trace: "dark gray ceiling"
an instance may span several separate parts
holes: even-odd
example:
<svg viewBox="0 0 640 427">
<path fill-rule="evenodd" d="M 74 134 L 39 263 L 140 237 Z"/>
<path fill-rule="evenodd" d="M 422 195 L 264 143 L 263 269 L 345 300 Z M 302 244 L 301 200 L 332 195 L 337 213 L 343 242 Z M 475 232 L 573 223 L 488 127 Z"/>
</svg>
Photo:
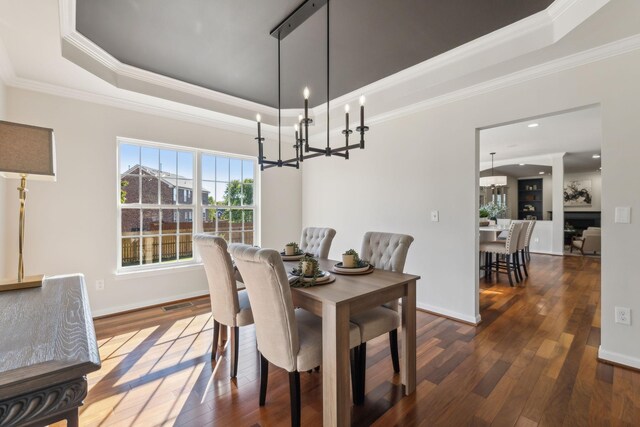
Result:
<svg viewBox="0 0 640 427">
<path fill-rule="evenodd" d="M 270 31 L 300 4 L 300 0 L 77 0 L 77 30 L 123 63 L 217 91 L 270 106 L 277 106 L 277 40 L 269 35 Z M 545 9 L 554 0 L 331 0 L 331 99 L 342 95 L 416 64 Z M 282 108 L 298 108 L 302 106 L 301 92 L 306 84 L 312 89 L 311 104 L 315 106 L 326 101 L 326 6 L 282 41 Z"/>
</svg>

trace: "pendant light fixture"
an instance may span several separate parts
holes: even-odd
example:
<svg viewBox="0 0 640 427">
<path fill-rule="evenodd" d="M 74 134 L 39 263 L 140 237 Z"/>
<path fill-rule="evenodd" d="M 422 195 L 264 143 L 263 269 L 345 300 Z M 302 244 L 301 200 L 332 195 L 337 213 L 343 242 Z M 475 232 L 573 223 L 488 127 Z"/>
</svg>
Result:
<svg viewBox="0 0 640 427">
<path fill-rule="evenodd" d="M 485 177 L 480 177 L 479 184 L 480 182 L 480 187 L 489 187 L 493 188 L 501 186 L 507 186 L 507 177 L 503 175 L 498 176 L 494 176 L 494 158 L 495 152 L 490 153 L 492 165 L 491 170 L 491 176 Z"/>
<path fill-rule="evenodd" d="M 340 147 L 332 148 L 330 142 L 330 17 L 329 0 L 308 0 L 303 3 L 283 21 L 271 31 L 270 35 L 278 39 L 278 160 L 267 160 L 264 156 L 263 138 L 261 134 L 261 118 L 259 114 L 256 116 L 258 135 L 256 139 L 258 143 L 258 160 L 261 170 L 273 167 L 294 167 L 298 169 L 304 160 L 322 156 L 338 156 L 349 160 L 349 150 L 358 148 L 363 150 L 365 146 L 364 134 L 369 130 L 364 121 L 364 110 L 365 96 L 360 96 L 360 125 L 356 127 L 355 132 L 360 133 L 360 142 L 355 144 L 349 144 L 349 136 L 354 132 L 349 127 L 349 104 L 345 105 L 345 129 L 341 132 L 345 137 L 345 144 Z M 326 53 L 327 110 L 326 127 L 327 139 L 325 148 L 317 148 L 309 145 L 309 125 L 314 122 L 308 115 L 310 91 L 306 86 L 303 91 L 304 105 L 304 115 L 300 114 L 298 118 L 298 123 L 294 125 L 296 157 L 286 160 L 282 160 L 281 121 L 281 56 L 280 45 L 282 40 L 326 3 L 326 30 L 327 34 Z"/>
</svg>

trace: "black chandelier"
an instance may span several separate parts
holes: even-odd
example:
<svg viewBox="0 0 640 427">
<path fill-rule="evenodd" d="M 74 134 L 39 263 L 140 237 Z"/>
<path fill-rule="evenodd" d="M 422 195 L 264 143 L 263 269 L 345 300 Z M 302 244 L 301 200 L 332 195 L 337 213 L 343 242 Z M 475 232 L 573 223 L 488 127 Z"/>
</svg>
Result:
<svg viewBox="0 0 640 427">
<path fill-rule="evenodd" d="M 258 143 L 258 160 L 261 170 L 273 167 L 294 167 L 298 170 L 303 160 L 323 156 L 338 156 L 349 160 L 349 150 L 358 148 L 365 149 L 364 135 L 370 128 L 364 124 L 364 110 L 365 96 L 360 96 L 360 125 L 354 130 L 361 135 L 359 143 L 349 145 L 349 136 L 354 132 L 349 127 L 349 104 L 345 105 L 345 128 L 341 133 L 346 136 L 344 146 L 332 148 L 330 144 L 330 123 L 329 119 L 330 105 L 330 39 L 329 0 L 307 0 L 271 31 L 270 35 L 278 39 L 278 160 L 267 160 L 264 156 L 263 141 L 266 139 L 261 136 L 261 118 L 259 113 L 256 117 L 258 135 L 256 139 Z M 282 160 L 281 121 L 281 41 L 326 3 L 327 9 L 326 27 L 327 31 L 326 58 L 327 104 L 327 117 L 326 124 L 327 140 L 325 148 L 317 148 L 309 145 L 309 125 L 314 122 L 308 115 L 309 90 L 306 86 L 303 91 L 304 103 L 304 115 L 300 114 L 298 118 L 298 123 L 294 124 L 296 157 L 286 160 Z"/>
</svg>

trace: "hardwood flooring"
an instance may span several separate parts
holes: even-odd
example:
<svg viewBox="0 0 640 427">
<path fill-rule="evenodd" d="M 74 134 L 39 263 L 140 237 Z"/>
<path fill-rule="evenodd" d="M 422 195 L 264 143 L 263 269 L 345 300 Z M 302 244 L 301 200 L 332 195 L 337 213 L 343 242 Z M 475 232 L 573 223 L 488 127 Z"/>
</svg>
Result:
<svg viewBox="0 0 640 427">
<path fill-rule="evenodd" d="M 417 317 L 417 390 L 412 396 L 402 397 L 399 375 L 393 374 L 386 335 L 368 344 L 366 402 L 353 410 L 354 425 L 461 426 L 523 426 L 640 425 L 640 373 L 597 362 L 597 350 L 600 340 L 600 259 L 533 255 L 529 277 L 521 287 L 510 288 L 504 275 L 499 283 L 488 284 L 481 280 L 481 324 L 476 327 L 420 312 Z M 253 327 L 241 328 L 238 379 L 229 379 L 229 348 L 217 364 L 210 363 L 212 324 L 208 299 L 198 299 L 192 307 L 169 312 L 154 308 L 95 321 L 103 368 L 89 376 L 89 394 L 81 411 L 81 426 L 155 426 L 159 425 L 202 426 L 206 425 L 237 426 L 290 425 L 288 375 L 282 370 L 271 367 L 266 407 L 258 407 L 259 365 Z M 321 425 L 322 407 L 321 373 L 302 373 L 302 425 Z"/>
</svg>

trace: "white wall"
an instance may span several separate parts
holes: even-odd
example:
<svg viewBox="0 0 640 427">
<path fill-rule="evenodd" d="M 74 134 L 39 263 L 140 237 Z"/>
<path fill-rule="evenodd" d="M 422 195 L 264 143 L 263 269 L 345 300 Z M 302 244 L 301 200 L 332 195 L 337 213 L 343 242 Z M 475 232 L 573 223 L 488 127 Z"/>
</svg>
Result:
<svg viewBox="0 0 640 427">
<path fill-rule="evenodd" d="M 602 177 L 600 172 L 594 172 L 588 173 L 577 173 L 565 174 L 564 180 L 565 184 L 571 181 L 584 180 L 591 180 L 592 184 L 592 205 L 589 207 L 565 207 L 564 210 L 568 212 L 584 211 L 601 211 L 602 183 Z"/>
<path fill-rule="evenodd" d="M 117 260 L 117 178 L 116 137 L 120 136 L 255 156 L 256 148 L 253 136 L 96 104 L 16 89 L 8 88 L 8 119 L 53 128 L 56 136 L 58 177 L 55 183 L 31 181 L 30 187 L 26 235 L 26 273 L 44 273 L 49 275 L 79 272 L 85 273 L 94 316 L 181 298 L 208 292 L 203 266 L 121 276 L 115 276 Z M 277 247 L 299 237 L 301 219 L 301 179 L 299 170 L 284 168 L 277 170 L 271 169 L 262 173 L 262 246 Z M 17 221 L 17 209 L 6 212 L 9 225 Z M 95 291 L 95 279 L 105 279 L 105 291 Z M 10 242 L 16 241 L 15 228 L 7 227 Z M 8 258 L 10 266 L 14 264 L 15 256 L 12 251 Z M 5 200 L 11 201 L 13 194 L 6 194 Z M 266 156 L 273 158 L 273 151 Z"/>
<path fill-rule="evenodd" d="M 601 357 L 640 367 L 640 320 L 629 326 L 614 324 L 614 305 L 629 307 L 640 317 L 640 287 L 629 269 L 638 262 L 634 242 L 640 238 L 640 223 L 635 215 L 633 224 L 613 224 L 614 206 L 630 206 L 639 213 L 640 199 L 629 188 L 629 183 L 640 182 L 640 170 L 635 164 L 640 152 L 637 136 L 640 132 L 640 121 L 635 117 L 640 108 L 640 50 L 623 55 L 613 57 L 397 118 L 370 124 L 366 150 L 354 152 L 348 162 L 335 158 L 305 162 L 303 174 L 303 225 L 330 225 L 338 230 L 330 255 L 335 258 L 344 249 L 359 245 L 364 231 L 375 230 L 407 233 L 416 237 L 406 263 L 406 271 L 420 275 L 422 279 L 418 282 L 418 304 L 422 307 L 466 320 L 474 320 L 478 317 L 477 190 L 478 162 L 476 129 L 598 103 L 602 106 L 603 136 L 603 193 L 602 341 Z M 440 222 L 430 222 L 430 210 L 440 210 Z"/>
<path fill-rule="evenodd" d="M 6 278 L 9 274 L 9 271 L 6 266 L 6 252 L 9 247 L 6 230 L 8 226 L 6 222 L 6 212 L 11 206 L 6 198 L 7 180 L 3 178 L 0 178 L 0 279 Z M 5 120 L 6 104 L 6 88 L 1 79 L 0 82 L 0 120 Z"/>
<path fill-rule="evenodd" d="M 537 220 L 532 235 L 531 234 L 530 248 L 530 252 L 534 253 L 553 254 L 553 221 Z"/>
</svg>

